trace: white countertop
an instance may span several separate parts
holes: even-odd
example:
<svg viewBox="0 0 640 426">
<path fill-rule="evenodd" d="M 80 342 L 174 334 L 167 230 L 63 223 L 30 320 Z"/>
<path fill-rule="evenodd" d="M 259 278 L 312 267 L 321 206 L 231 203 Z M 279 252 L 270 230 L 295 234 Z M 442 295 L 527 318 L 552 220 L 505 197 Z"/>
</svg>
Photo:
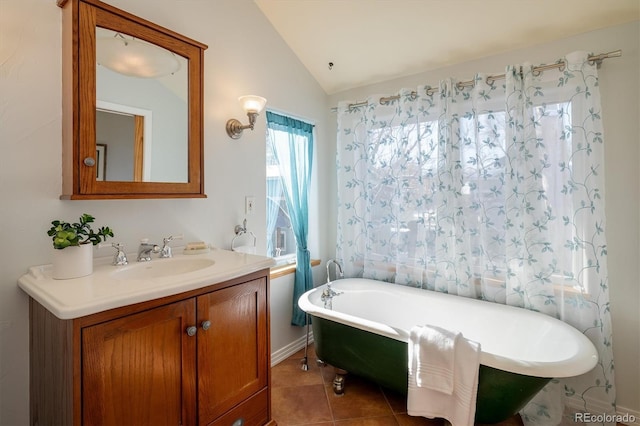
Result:
<svg viewBox="0 0 640 426">
<path fill-rule="evenodd" d="M 119 279 L 116 272 L 137 267 L 139 263 L 134 261 L 125 266 L 111 266 L 111 257 L 94 259 L 94 273 L 85 277 L 63 280 L 56 280 L 51 277 L 51 265 L 30 266 L 28 273 L 18 279 L 19 287 L 60 319 L 72 319 L 132 304 L 177 294 L 228 280 L 273 266 L 275 263 L 273 258 L 213 248 L 209 253 L 193 255 L 176 254 L 179 250 L 174 249 L 174 257 L 170 259 L 154 259 L 146 264 L 152 265 L 156 262 L 170 262 L 175 259 L 209 259 L 214 261 L 213 265 L 197 270 L 169 276 L 156 277 L 152 279 Z"/>
</svg>

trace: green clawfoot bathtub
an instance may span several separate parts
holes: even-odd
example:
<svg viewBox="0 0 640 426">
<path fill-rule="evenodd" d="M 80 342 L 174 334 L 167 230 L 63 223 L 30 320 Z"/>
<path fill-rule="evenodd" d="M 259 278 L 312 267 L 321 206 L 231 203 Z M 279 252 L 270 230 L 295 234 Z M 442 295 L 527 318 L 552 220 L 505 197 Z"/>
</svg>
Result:
<svg viewBox="0 0 640 426">
<path fill-rule="evenodd" d="M 594 346 L 582 333 L 564 322 L 542 314 L 514 307 L 366 279 L 350 278 L 335 281 L 331 283 L 320 286 L 302 295 L 298 302 L 301 309 L 310 314 L 316 351 L 319 358 L 337 368 L 364 377 L 399 393 L 407 394 L 408 370 L 408 342 L 410 329 L 415 325 L 428 324 L 459 331 L 467 338 L 481 344 L 480 366 L 475 418 L 478 423 L 497 423 L 514 415 L 553 378 L 576 376 L 588 372 L 596 365 L 598 357 Z M 344 385 L 342 375 L 338 374 L 334 386 L 335 393 L 342 393 Z"/>
</svg>

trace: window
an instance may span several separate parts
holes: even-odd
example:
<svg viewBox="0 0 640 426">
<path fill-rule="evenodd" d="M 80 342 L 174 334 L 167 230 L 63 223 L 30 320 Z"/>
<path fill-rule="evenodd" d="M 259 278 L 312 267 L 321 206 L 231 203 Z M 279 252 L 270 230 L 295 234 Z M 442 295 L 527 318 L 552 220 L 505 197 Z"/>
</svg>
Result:
<svg viewBox="0 0 640 426">
<path fill-rule="evenodd" d="M 547 262 L 548 268 L 531 279 L 588 292 L 591 284 L 586 278 L 579 284 L 568 271 L 583 269 L 587 262 L 576 258 L 566 247 L 585 237 L 576 234 L 580 229 L 566 226 L 566 221 L 557 218 L 572 218 L 575 208 L 564 194 L 573 190 L 566 175 L 572 166 L 571 118 L 572 102 L 552 102 L 532 108 L 534 132 L 529 136 L 545 149 L 530 153 L 517 144 L 506 145 L 506 111 L 477 111 L 457 117 L 455 130 L 458 140 L 453 147 L 440 136 L 441 123 L 435 117 L 372 128 L 367 133 L 366 169 L 359 169 L 353 175 L 362 180 L 354 184 L 356 190 L 344 199 L 354 198 L 366 187 L 366 209 L 361 205 L 351 211 L 366 213 L 348 223 L 366 222 L 365 236 L 366 249 L 363 260 L 374 276 L 395 281 L 405 267 L 414 281 L 432 287 L 446 267 L 443 253 L 456 253 L 464 263 L 467 282 L 503 286 L 507 278 L 520 273 L 521 265 L 513 261 L 520 242 L 510 237 L 509 228 L 515 226 L 544 230 L 544 239 L 528 242 L 539 250 L 538 260 Z M 533 201 L 530 208 L 540 212 L 531 223 L 519 223 L 522 217 L 517 211 L 519 202 L 525 196 Z M 526 179 L 535 180 L 535 184 L 526 184 L 522 170 L 528 172 Z M 357 181 L 346 178 L 346 187 Z M 514 162 L 522 162 L 516 170 Z"/>
<path fill-rule="evenodd" d="M 267 118 L 268 130 L 266 147 L 267 151 L 266 173 L 267 179 L 267 255 L 273 257 L 280 263 L 295 263 L 297 251 L 296 236 L 295 228 L 307 227 L 307 193 L 310 176 L 313 125 L 297 119 L 267 111 Z M 292 214 L 292 202 L 297 210 Z"/>
<path fill-rule="evenodd" d="M 267 210 L 267 255 L 276 259 L 281 263 L 295 262 L 296 249 L 295 238 L 292 227 L 291 220 L 282 187 L 280 169 L 270 144 L 267 143 L 267 162 L 266 166 L 267 188 L 267 198 L 266 202 Z"/>
</svg>

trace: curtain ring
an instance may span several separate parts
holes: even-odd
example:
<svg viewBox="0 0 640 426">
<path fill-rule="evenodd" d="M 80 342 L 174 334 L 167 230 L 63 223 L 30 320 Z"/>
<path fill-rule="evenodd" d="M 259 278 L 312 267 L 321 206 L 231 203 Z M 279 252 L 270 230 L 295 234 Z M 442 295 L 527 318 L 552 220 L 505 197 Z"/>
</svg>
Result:
<svg viewBox="0 0 640 426">
<path fill-rule="evenodd" d="M 465 82 L 457 82 L 455 85 L 457 89 L 462 90 L 463 90 L 468 87 L 470 88 L 474 88 L 475 86 L 475 78 L 474 80 Z"/>
<path fill-rule="evenodd" d="M 432 96 L 439 90 L 429 86 L 427 86 L 425 91 L 427 95 L 428 96 Z"/>
<path fill-rule="evenodd" d="M 543 72 L 535 67 L 532 67 L 532 75 L 536 77 L 540 76 L 542 73 Z"/>
<path fill-rule="evenodd" d="M 594 62 L 596 63 L 596 67 L 599 69 L 601 66 L 603 62 L 603 59 L 596 59 Z"/>
<path fill-rule="evenodd" d="M 599 56 L 596 57 L 592 59 L 588 60 L 589 65 L 593 66 L 595 64 L 598 69 L 601 67 L 603 60 L 603 59 L 600 54 Z"/>
<path fill-rule="evenodd" d="M 567 62 L 563 60 L 564 61 L 559 61 L 563 64 L 557 69 L 561 72 L 564 72 L 567 66 Z"/>
</svg>

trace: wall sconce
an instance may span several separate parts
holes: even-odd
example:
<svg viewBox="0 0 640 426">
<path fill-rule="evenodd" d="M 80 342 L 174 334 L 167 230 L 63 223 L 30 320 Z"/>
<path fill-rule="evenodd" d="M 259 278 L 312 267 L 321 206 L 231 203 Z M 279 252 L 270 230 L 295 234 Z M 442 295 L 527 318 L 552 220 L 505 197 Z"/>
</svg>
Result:
<svg viewBox="0 0 640 426">
<path fill-rule="evenodd" d="M 239 139 L 241 136 L 244 129 L 249 129 L 253 130 L 256 118 L 266 104 L 266 99 L 260 96 L 248 95 L 239 97 L 238 99 L 242 107 L 245 111 L 249 119 L 249 125 L 244 125 L 239 121 L 235 119 L 228 120 L 226 124 L 226 130 L 228 135 L 233 139 Z"/>
</svg>

